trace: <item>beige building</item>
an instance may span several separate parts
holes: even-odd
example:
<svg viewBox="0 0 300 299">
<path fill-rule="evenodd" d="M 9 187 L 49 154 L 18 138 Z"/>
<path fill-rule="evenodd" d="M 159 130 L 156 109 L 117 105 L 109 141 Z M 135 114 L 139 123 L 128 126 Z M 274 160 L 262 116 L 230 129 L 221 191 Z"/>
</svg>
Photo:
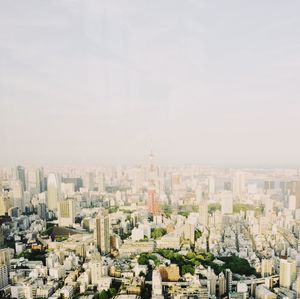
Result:
<svg viewBox="0 0 300 299">
<path fill-rule="evenodd" d="M 269 259 L 262 259 L 261 264 L 261 276 L 263 277 L 267 277 L 271 275 L 272 275 L 273 271 L 273 260 Z"/>
<path fill-rule="evenodd" d="M 296 279 L 296 273 L 297 275 L 296 268 L 296 260 L 286 259 L 281 259 L 280 262 L 280 281 L 279 279 L 280 286 L 285 288 L 290 289 L 293 283 Z"/>
<path fill-rule="evenodd" d="M 59 203 L 59 207 L 58 218 L 59 226 L 73 226 L 73 225 L 75 222 L 75 218 L 76 214 L 75 209 L 75 202 L 71 199 L 66 199 L 68 200 L 60 201 Z"/>
<path fill-rule="evenodd" d="M 163 281 L 178 281 L 180 277 L 179 267 L 175 264 L 171 264 L 171 265 L 166 267 L 166 266 L 161 265 L 158 269 L 158 270 L 160 273 L 161 277 Z"/>
<path fill-rule="evenodd" d="M 152 252 L 154 249 L 154 241 L 150 240 L 148 241 L 139 241 L 125 240 L 123 244 L 121 246 L 119 250 L 119 252 L 120 256 L 125 257 L 129 257 L 132 255 L 141 254 L 139 253 L 146 252 Z"/>
<path fill-rule="evenodd" d="M 12 194 L 8 189 L 2 188 L 1 184 L 0 187 L 0 215 L 4 215 L 8 214 L 9 209 L 13 207 L 13 201 Z"/>
<path fill-rule="evenodd" d="M 96 218 L 95 232 L 94 233 L 95 239 L 95 243 L 99 251 L 103 254 L 108 254 L 110 251 L 110 233 L 109 220 L 108 213 L 106 210 L 102 210 L 98 215 Z"/>
</svg>

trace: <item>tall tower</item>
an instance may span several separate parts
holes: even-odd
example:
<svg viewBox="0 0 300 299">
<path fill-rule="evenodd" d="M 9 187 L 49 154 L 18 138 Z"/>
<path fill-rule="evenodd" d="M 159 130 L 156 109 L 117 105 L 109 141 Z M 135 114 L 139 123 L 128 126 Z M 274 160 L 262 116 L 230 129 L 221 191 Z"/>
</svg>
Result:
<svg viewBox="0 0 300 299">
<path fill-rule="evenodd" d="M 157 180 L 156 174 L 157 176 L 156 170 L 157 170 L 154 164 L 154 161 L 152 152 L 151 151 L 150 158 L 149 176 L 148 183 L 148 212 L 154 215 L 159 214 L 160 210 L 159 204 L 157 199 L 156 188 L 156 178 Z"/>
</svg>

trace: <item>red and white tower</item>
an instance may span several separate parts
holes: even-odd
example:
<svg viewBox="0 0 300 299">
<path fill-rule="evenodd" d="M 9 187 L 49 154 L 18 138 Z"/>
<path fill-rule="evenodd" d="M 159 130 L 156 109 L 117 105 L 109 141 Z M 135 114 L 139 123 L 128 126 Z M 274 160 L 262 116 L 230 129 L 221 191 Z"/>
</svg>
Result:
<svg viewBox="0 0 300 299">
<path fill-rule="evenodd" d="M 150 158 L 149 176 L 148 181 L 148 210 L 150 214 L 156 215 L 160 213 L 160 208 L 159 203 L 157 199 L 156 185 L 157 177 L 157 169 L 154 164 L 154 160 L 152 152 L 151 151 Z"/>
</svg>

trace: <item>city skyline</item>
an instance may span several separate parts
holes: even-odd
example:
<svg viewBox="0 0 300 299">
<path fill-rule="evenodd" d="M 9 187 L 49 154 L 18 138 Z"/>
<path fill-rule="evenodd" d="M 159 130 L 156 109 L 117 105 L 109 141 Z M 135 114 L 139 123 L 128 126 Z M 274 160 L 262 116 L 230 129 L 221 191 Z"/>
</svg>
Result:
<svg viewBox="0 0 300 299">
<path fill-rule="evenodd" d="M 282 1 L 139 0 L 28 0 L 0 1 L 0 299 L 300 299 L 300 142 L 299 138 L 300 84 L 300 0 Z"/>
</svg>

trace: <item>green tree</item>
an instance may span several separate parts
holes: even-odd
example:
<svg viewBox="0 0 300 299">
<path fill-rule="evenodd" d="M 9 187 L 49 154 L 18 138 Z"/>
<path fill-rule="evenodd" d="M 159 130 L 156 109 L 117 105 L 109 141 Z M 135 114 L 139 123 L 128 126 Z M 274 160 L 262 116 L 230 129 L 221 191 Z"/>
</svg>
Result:
<svg viewBox="0 0 300 299">
<path fill-rule="evenodd" d="M 202 232 L 198 229 L 196 229 L 195 232 L 195 240 L 196 240 L 202 236 Z"/>
<path fill-rule="evenodd" d="M 111 298 L 117 295 L 117 290 L 114 288 L 109 288 L 108 293 L 109 293 L 109 297 Z"/>
<path fill-rule="evenodd" d="M 141 265 L 147 265 L 148 263 L 148 256 L 144 254 L 141 254 L 138 259 L 138 264 Z"/>
<path fill-rule="evenodd" d="M 211 203 L 213 204 L 209 204 L 208 207 L 208 213 L 211 214 L 217 210 L 221 210 L 221 206 L 220 203 Z"/>
<path fill-rule="evenodd" d="M 101 299 L 109 299 L 109 296 L 107 292 L 108 291 L 102 290 L 99 295 L 98 298 Z"/>
<path fill-rule="evenodd" d="M 154 228 L 151 232 L 151 237 L 155 239 L 159 239 L 166 234 L 166 230 L 162 228 Z"/>
<path fill-rule="evenodd" d="M 181 274 L 183 275 L 187 273 L 189 273 L 193 275 L 194 275 L 195 271 L 194 267 L 192 265 L 188 264 L 184 265 L 183 265 L 181 269 Z"/>
</svg>

